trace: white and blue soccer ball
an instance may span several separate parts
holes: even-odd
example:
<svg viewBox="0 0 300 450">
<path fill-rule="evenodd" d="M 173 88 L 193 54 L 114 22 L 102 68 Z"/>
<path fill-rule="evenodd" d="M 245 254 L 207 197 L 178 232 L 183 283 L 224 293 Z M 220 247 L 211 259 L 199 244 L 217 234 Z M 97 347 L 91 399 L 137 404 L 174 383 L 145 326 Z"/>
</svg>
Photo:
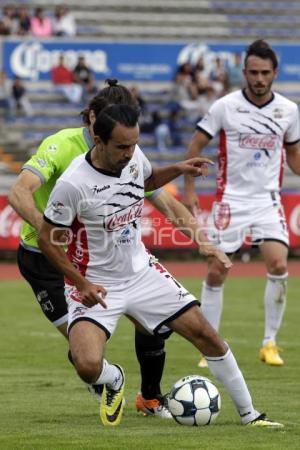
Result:
<svg viewBox="0 0 300 450">
<path fill-rule="evenodd" d="M 208 378 L 195 375 L 191 376 L 186 376 L 175 383 L 170 392 L 168 403 L 168 407 L 171 414 L 175 421 L 182 425 L 199 426 L 209 425 L 215 422 L 216 419 L 219 414 L 221 406 L 221 399 L 220 394 L 216 386 Z"/>
</svg>

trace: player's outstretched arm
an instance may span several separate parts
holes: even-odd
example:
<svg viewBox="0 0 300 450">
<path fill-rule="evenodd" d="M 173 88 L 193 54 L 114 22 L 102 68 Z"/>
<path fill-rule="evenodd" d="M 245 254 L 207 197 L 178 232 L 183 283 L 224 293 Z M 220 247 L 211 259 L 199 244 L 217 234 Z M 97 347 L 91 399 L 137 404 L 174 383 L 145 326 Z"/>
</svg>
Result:
<svg viewBox="0 0 300 450">
<path fill-rule="evenodd" d="M 186 236 L 194 240 L 194 242 L 199 246 L 199 253 L 205 256 L 215 256 L 228 270 L 232 265 L 232 263 L 225 253 L 224 253 L 213 246 L 199 225 L 196 220 L 183 204 L 181 203 L 166 190 L 162 190 L 155 196 L 153 198 L 149 197 L 148 200 L 163 214 L 172 222 L 172 224 L 182 231 Z"/>
<path fill-rule="evenodd" d="M 198 209 L 199 207 L 198 199 L 197 195 L 195 191 L 195 184 L 194 177 L 187 173 L 186 173 L 184 178 L 185 180 L 185 186 L 184 193 L 183 202 L 192 214 L 195 208 Z M 187 158 L 191 158 L 198 157 L 201 153 L 202 149 L 207 145 L 210 140 L 208 136 L 201 132 L 196 131 L 193 136 L 188 148 Z"/>
<path fill-rule="evenodd" d="M 15 210 L 22 218 L 36 229 L 39 230 L 41 226 L 43 220 L 43 216 L 41 212 L 36 208 L 33 196 L 34 192 L 39 189 L 42 184 L 40 178 L 35 174 L 29 170 L 25 169 L 18 176 L 16 181 L 12 187 L 9 193 L 8 199 L 10 204 Z"/>
<path fill-rule="evenodd" d="M 208 165 L 213 163 L 210 159 L 197 157 L 187 160 L 183 161 L 161 168 L 154 168 L 151 175 L 145 182 L 145 191 L 151 191 L 156 189 L 170 182 L 179 176 L 183 174 L 188 174 L 193 177 L 202 176 L 207 176 L 208 170 Z"/>
<path fill-rule="evenodd" d="M 66 229 L 57 226 L 44 221 L 43 220 L 39 235 L 38 242 L 40 248 L 45 255 L 56 267 L 65 276 L 76 286 L 81 295 L 81 300 L 84 305 L 88 307 L 91 307 L 99 303 L 105 308 L 107 307 L 104 299 L 106 295 L 106 291 L 101 285 L 95 285 L 87 280 L 72 264 L 69 260 L 64 250 L 63 242 Z"/>
</svg>

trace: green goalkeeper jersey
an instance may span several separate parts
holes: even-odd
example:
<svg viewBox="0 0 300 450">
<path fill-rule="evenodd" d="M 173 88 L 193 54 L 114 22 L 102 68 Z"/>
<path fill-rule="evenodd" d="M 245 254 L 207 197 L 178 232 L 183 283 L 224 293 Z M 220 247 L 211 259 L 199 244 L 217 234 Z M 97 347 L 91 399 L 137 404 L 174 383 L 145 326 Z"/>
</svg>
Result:
<svg viewBox="0 0 300 450">
<path fill-rule="evenodd" d="M 43 140 L 37 151 L 25 164 L 23 168 L 31 171 L 41 178 L 42 185 L 33 195 L 36 207 L 42 214 L 45 210 L 49 196 L 57 180 L 71 163 L 73 159 L 83 153 L 85 153 L 92 148 L 94 144 L 87 128 L 75 128 L 71 129 L 65 129 L 56 133 Z M 21 243 L 24 247 L 32 250 L 39 251 L 37 240 L 37 230 L 25 221 L 20 234 Z"/>
</svg>

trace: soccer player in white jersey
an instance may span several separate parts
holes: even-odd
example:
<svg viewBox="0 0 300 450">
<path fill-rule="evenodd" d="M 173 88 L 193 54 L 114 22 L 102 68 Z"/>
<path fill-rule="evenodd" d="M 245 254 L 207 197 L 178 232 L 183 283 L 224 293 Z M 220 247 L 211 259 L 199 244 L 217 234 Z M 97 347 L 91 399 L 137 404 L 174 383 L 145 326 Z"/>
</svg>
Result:
<svg viewBox="0 0 300 450">
<path fill-rule="evenodd" d="M 168 334 L 172 330 L 183 336 L 205 354 L 211 371 L 227 390 L 237 409 L 244 425 L 279 427 L 283 424 L 271 421 L 254 409 L 251 397 L 241 372 L 231 351 L 201 314 L 198 301 L 159 264 L 152 261 L 141 240 L 140 218 L 143 205 L 144 189 L 148 191 L 157 188 L 173 179 L 181 173 L 200 174 L 199 160 L 193 159 L 162 168 L 152 168 L 150 163 L 137 145 L 138 135 L 138 113 L 132 105 L 113 105 L 105 108 L 98 116 L 94 125 L 95 147 L 85 155 L 78 156 L 59 179 L 50 196 L 39 236 L 39 247 L 66 277 L 66 293 L 69 305 L 69 342 L 74 364 L 78 374 L 85 382 L 104 385 L 100 409 L 101 419 L 104 425 L 117 425 L 121 419 L 124 403 L 123 397 L 125 376 L 121 367 L 115 364 L 109 364 L 103 357 L 106 342 L 113 332 L 120 317 L 125 314 L 150 334 Z M 67 255 L 59 244 L 67 226 L 70 234 Z"/>
<path fill-rule="evenodd" d="M 271 47 L 264 40 L 257 40 L 248 47 L 245 58 L 244 67 L 245 89 L 233 92 L 216 101 L 198 125 L 190 144 L 188 154 L 190 158 L 199 155 L 202 150 L 215 135 L 220 131 L 219 166 L 217 177 L 217 199 L 213 206 L 209 235 L 213 242 L 226 253 L 233 254 L 241 247 L 246 233 L 250 231 L 253 243 L 258 244 L 266 265 L 267 279 L 264 297 L 265 311 L 265 326 L 260 358 L 266 364 L 280 366 L 284 364 L 276 344 L 276 337 L 280 328 L 286 304 L 286 291 L 288 274 L 287 261 L 289 241 L 286 221 L 281 202 L 280 191 L 285 159 L 293 173 L 300 175 L 300 163 L 299 140 L 300 136 L 298 108 L 296 104 L 271 90 L 277 71 L 278 64 L 276 55 Z M 213 257 L 208 259 L 208 274 L 202 289 L 202 312 L 215 329 L 219 329 L 223 303 L 223 284 L 226 278 L 227 272 Z M 184 202 L 191 211 L 198 207 L 193 180 L 186 176 Z M 205 360 L 201 359 L 199 365 L 205 367 Z"/>
<path fill-rule="evenodd" d="M 93 139 L 93 124 L 98 113 L 109 104 L 136 104 L 130 92 L 125 86 L 119 85 L 117 79 L 107 79 L 107 85 L 91 101 L 87 108 L 82 113 L 84 127 L 61 130 L 43 140 L 38 149 L 25 164 L 10 192 L 9 199 L 11 204 L 24 221 L 20 237 L 20 245 L 18 251 L 18 265 L 21 273 L 31 286 L 41 309 L 47 318 L 68 339 L 67 326 L 68 313 L 64 290 L 64 278 L 41 252 L 38 246 L 37 239 L 38 231 L 43 220 L 43 215 L 50 193 L 59 177 L 75 157 L 88 151 L 94 146 Z M 140 365 L 141 381 L 140 393 L 136 397 L 136 408 L 144 414 L 156 416 L 163 418 L 172 418 L 166 407 L 160 384 L 163 372 L 165 359 L 164 340 L 158 336 L 145 335 L 135 328 L 135 343 L 136 355 Z M 178 226 L 183 227 L 185 232 L 191 231 L 194 239 L 201 238 L 200 230 L 186 208 L 173 197 L 161 188 L 147 195 L 149 201 Z M 221 259 L 225 257 L 210 245 L 203 245 L 203 239 L 199 246 L 199 251 L 206 256 L 211 252 L 216 252 Z M 88 386 L 89 390 L 99 402 L 102 386 Z M 208 158 L 203 158 L 203 162 L 209 162 Z M 202 166 L 204 176 L 207 169 Z"/>
</svg>

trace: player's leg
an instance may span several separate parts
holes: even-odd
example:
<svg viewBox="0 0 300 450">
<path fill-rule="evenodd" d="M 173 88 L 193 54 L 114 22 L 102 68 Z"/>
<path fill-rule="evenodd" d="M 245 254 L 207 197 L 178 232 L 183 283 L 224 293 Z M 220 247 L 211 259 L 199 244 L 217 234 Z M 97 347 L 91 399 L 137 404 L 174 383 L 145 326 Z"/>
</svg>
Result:
<svg viewBox="0 0 300 450">
<path fill-rule="evenodd" d="M 158 336 L 155 336 L 143 333 L 136 328 L 135 331 L 135 345 L 136 355 L 140 366 L 141 382 L 141 393 L 136 396 L 136 409 L 146 415 L 154 415 L 163 418 L 170 419 L 171 415 L 166 407 L 160 385 L 163 373 L 165 360 L 164 339 Z"/>
<path fill-rule="evenodd" d="M 135 324 L 135 345 L 136 355 L 140 366 L 141 382 L 141 391 L 137 395 L 135 404 L 137 411 L 141 412 L 144 416 L 153 415 L 165 419 L 171 419 L 172 417 L 166 406 L 165 398 L 162 394 L 160 385 L 163 373 L 165 360 L 164 339 L 159 336 L 154 336 L 150 334 L 135 320 L 131 317 L 127 316 Z"/>
<path fill-rule="evenodd" d="M 208 236 L 213 243 L 226 253 L 232 255 L 241 247 L 244 237 L 244 230 L 247 225 L 247 215 L 238 202 L 223 202 L 214 202 L 212 213 L 209 219 L 208 226 Z M 202 284 L 201 301 L 201 307 L 203 314 L 215 330 L 219 331 L 222 312 L 223 308 L 224 286 L 228 271 L 214 256 L 208 259 L 208 271 L 206 279 Z M 200 368 L 208 367 L 204 357 L 202 357 L 198 365 Z"/>
<path fill-rule="evenodd" d="M 227 254 L 233 254 L 241 247 L 244 236 L 244 230 L 247 225 L 247 216 L 245 212 L 241 207 L 240 202 L 226 201 L 215 202 L 208 223 L 208 236 L 211 242 Z M 215 330 L 219 330 L 220 323 L 223 305 L 223 287 L 228 271 L 215 257 L 208 257 L 208 271 L 206 279 L 203 283 L 201 297 L 201 305 L 203 314 Z"/>
<path fill-rule="evenodd" d="M 258 244 L 266 265 L 267 271 L 267 280 L 264 297 L 265 309 L 265 329 L 263 342 L 263 346 L 260 352 L 260 359 L 268 364 L 276 366 L 280 366 L 284 363 L 279 354 L 279 350 L 276 344 L 276 337 L 281 325 L 284 313 L 286 303 L 287 269 L 287 263 L 289 239 L 287 226 L 279 195 L 275 193 L 271 193 L 270 198 L 265 200 L 254 209 L 253 214 L 253 225 L 251 229 L 254 242 Z"/>
<path fill-rule="evenodd" d="M 24 248 L 20 245 L 18 251 L 18 264 L 21 274 L 30 285 L 35 295 L 41 309 L 46 317 L 58 330 L 64 337 L 68 339 L 67 329 L 68 315 L 68 310 L 64 292 L 64 278 L 48 260 L 42 253 L 35 252 Z"/>
<path fill-rule="evenodd" d="M 63 275 L 57 271 L 55 267 L 51 264 L 43 254 L 25 249 L 19 245 L 18 254 L 18 263 L 19 269 L 24 278 L 30 285 L 43 312 L 46 317 L 58 330 L 68 340 L 68 309 L 65 294 L 65 287 Z M 87 387 L 92 396 L 99 402 L 101 400 L 102 388 L 88 383 Z M 73 364 L 71 355 L 69 355 L 69 361 Z"/>
<path fill-rule="evenodd" d="M 283 243 L 275 241 L 265 241 L 260 245 L 260 249 L 267 267 L 267 281 L 264 295 L 265 315 L 265 325 L 263 342 L 263 346 L 260 352 L 260 359 L 270 365 L 280 366 L 284 363 L 279 354 L 279 350 L 276 344 L 277 333 L 279 332 L 283 318 L 286 305 L 287 279 L 288 279 L 287 264 L 288 250 L 287 246 Z"/>
<path fill-rule="evenodd" d="M 221 317 L 223 306 L 223 301 L 224 283 L 228 274 L 228 270 L 224 266 L 217 258 L 213 257 L 207 257 L 208 269 L 207 277 L 205 281 L 203 281 L 201 296 L 201 303 L 202 311 L 205 317 L 210 323 L 215 330 L 219 331 Z"/>
<path fill-rule="evenodd" d="M 251 396 L 246 383 L 233 354 L 227 344 L 224 343 L 216 332 L 202 314 L 200 308 L 196 306 L 192 306 L 182 314 L 172 321 L 168 322 L 168 326 L 176 332 L 191 342 L 201 353 L 205 355 L 210 371 L 225 388 L 235 405 L 243 424 L 255 424 L 261 426 L 282 426 L 281 424 L 270 421 L 254 409 Z"/>
<path fill-rule="evenodd" d="M 127 296 L 130 300 L 127 305 L 126 312 L 138 322 L 150 333 L 164 335 L 172 329 L 195 345 L 197 349 L 207 357 L 210 370 L 228 391 L 240 414 L 243 423 L 249 423 L 261 416 L 253 407 L 251 397 L 243 377 L 229 348 L 220 338 L 217 333 L 202 314 L 198 301 L 160 264 L 156 263 L 143 272 L 141 279 L 135 279 L 135 283 L 128 288 Z M 141 299 L 141 290 L 143 295 Z"/>
<path fill-rule="evenodd" d="M 117 321 L 118 315 L 113 313 L 109 316 L 109 312 L 105 309 L 106 317 L 102 316 L 103 308 L 99 305 L 89 308 L 76 301 L 70 300 L 69 305 L 69 338 L 70 350 L 73 363 L 78 375 L 84 382 L 98 386 L 103 385 L 104 388 L 100 406 L 100 415 L 103 425 L 114 426 L 120 423 L 125 402 L 124 398 L 125 375 L 123 370 L 118 364 L 110 364 L 103 357 L 106 342 L 113 330 Z M 79 294 L 75 289 L 69 289 L 67 296 Z"/>
</svg>

